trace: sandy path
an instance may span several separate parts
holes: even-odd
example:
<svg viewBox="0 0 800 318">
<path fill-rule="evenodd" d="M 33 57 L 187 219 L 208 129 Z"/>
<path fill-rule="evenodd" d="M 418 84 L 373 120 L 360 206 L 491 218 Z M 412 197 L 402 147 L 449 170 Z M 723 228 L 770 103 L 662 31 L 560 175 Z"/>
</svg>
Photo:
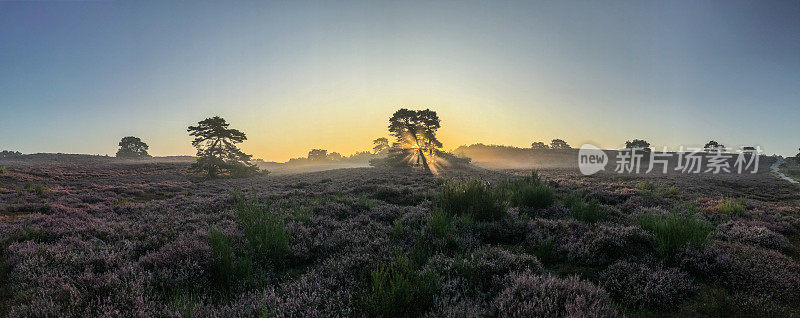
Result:
<svg viewBox="0 0 800 318">
<path fill-rule="evenodd" d="M 778 159 L 773 164 L 770 169 L 774 173 L 775 173 L 781 178 L 790 182 L 791 183 L 797 183 L 799 182 L 789 177 L 779 171 L 779 166 L 783 163 L 784 159 L 783 157 L 778 157 Z"/>
</svg>

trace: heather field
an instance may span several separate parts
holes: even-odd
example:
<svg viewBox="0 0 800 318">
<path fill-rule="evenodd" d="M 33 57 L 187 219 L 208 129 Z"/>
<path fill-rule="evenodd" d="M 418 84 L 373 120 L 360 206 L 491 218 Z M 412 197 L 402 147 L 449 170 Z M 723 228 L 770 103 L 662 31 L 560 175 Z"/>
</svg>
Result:
<svg viewBox="0 0 800 318">
<path fill-rule="evenodd" d="M 443 170 L 438 177 L 412 168 L 357 168 L 234 179 L 204 180 L 191 174 L 187 158 L 128 161 L 111 158 L 70 155 L 40 155 L 0 160 L 0 317 L 159 317 L 448 316 L 589 317 L 646 316 L 800 316 L 800 232 L 800 190 L 769 173 L 773 158 L 762 157 L 760 173 L 739 175 L 672 174 L 643 176 L 606 173 L 585 177 L 572 168 L 489 170 L 477 167 Z"/>
</svg>

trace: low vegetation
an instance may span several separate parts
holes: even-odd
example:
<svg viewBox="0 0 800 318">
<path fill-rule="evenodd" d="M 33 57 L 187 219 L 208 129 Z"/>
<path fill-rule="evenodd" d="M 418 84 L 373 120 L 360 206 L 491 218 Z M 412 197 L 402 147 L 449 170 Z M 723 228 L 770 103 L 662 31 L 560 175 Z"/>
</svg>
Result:
<svg viewBox="0 0 800 318">
<path fill-rule="evenodd" d="M 651 213 L 640 216 L 637 220 L 638 225 L 655 236 L 657 250 L 661 255 L 668 256 L 674 255 L 686 246 L 691 246 L 697 248 L 701 248 L 708 242 L 712 227 L 708 222 L 699 219 L 693 216 L 687 216 L 674 213 L 661 214 Z"/>
<path fill-rule="evenodd" d="M 739 215 L 745 212 L 745 208 L 746 201 L 744 198 L 740 198 L 736 199 L 728 197 L 723 197 L 715 207 L 714 206 L 715 210 L 724 214 L 733 215 Z"/>
<path fill-rule="evenodd" d="M 489 184 L 480 180 L 474 179 L 461 180 L 459 179 L 452 179 L 444 181 L 438 194 L 435 199 L 436 207 L 449 214 L 449 215 L 464 216 L 480 221 L 488 221 L 500 219 L 505 215 L 505 208 L 501 201 L 501 196 L 497 192 L 492 190 Z"/>
<path fill-rule="evenodd" d="M 361 168 L 247 179 L 200 180 L 182 173 L 191 165 L 111 160 L 106 164 L 66 164 L 62 162 L 22 165 L 11 163 L 0 187 L 0 238 L 0 315 L 13 317 L 86 315 L 226 317 L 289 316 L 444 316 L 689 316 L 717 314 L 732 316 L 797 316 L 800 297 L 796 207 L 786 203 L 800 200 L 800 195 L 783 180 L 757 174 L 733 186 L 725 177 L 684 175 L 669 185 L 600 174 L 588 177 L 555 169 L 532 174 L 518 170 L 510 174 L 484 170 L 449 170 L 436 177 L 420 169 Z M 728 205 L 740 205 L 743 213 L 717 209 L 720 193 L 736 193 L 748 198 L 746 203 L 730 198 Z M 681 188 L 677 195 L 670 195 L 672 186 Z"/>
</svg>

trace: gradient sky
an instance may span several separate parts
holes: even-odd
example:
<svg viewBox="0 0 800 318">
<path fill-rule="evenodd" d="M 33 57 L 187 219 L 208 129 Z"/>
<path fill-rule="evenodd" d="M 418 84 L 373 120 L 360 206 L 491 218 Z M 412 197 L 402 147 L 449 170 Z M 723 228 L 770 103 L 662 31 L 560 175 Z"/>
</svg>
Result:
<svg viewBox="0 0 800 318">
<path fill-rule="evenodd" d="M 184 1 L 78 2 L 0 2 L 0 149 L 39 152 L 114 154 L 120 138 L 130 135 L 142 137 L 154 155 L 195 154 L 185 127 L 218 114 L 249 136 L 241 148 L 261 159 L 281 161 L 305 155 L 313 147 L 346 154 L 371 148 L 371 139 L 387 135 L 388 118 L 399 107 L 436 109 L 442 121 L 440 138 L 448 149 L 475 142 L 527 146 L 533 141 L 561 138 L 576 146 L 586 142 L 609 148 L 620 147 L 626 139 L 645 138 L 655 146 L 701 145 L 712 138 L 730 146 L 759 145 L 767 152 L 794 156 L 800 143 L 800 2 L 742 1 L 564 1 L 525 3 L 483 1 L 425 2 L 194 2 Z"/>
</svg>

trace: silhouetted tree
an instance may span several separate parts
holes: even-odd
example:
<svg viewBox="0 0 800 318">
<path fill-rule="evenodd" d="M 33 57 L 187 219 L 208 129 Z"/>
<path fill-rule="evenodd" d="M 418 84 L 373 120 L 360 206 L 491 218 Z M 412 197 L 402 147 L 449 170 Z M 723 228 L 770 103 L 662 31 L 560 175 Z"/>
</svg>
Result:
<svg viewBox="0 0 800 318">
<path fill-rule="evenodd" d="M 419 111 L 409 110 L 404 108 L 395 112 L 390 119 L 389 132 L 394 136 L 401 147 L 418 149 L 431 150 L 441 148 L 442 145 L 436 137 L 436 132 L 440 127 L 440 120 L 436 112 L 428 109 Z"/>
<path fill-rule="evenodd" d="M 121 158 L 141 158 L 150 157 L 147 151 L 150 147 L 138 137 L 129 136 L 121 139 L 118 145 L 120 147 L 116 154 L 116 157 Z"/>
<path fill-rule="evenodd" d="M 257 167 L 250 162 L 251 156 L 244 153 L 235 145 L 247 140 L 245 133 L 236 129 L 228 128 L 229 124 L 222 117 L 216 116 L 199 122 L 197 126 L 189 126 L 187 131 L 195 138 L 191 144 L 198 149 L 197 153 L 198 159 L 196 163 L 192 165 L 192 169 L 199 172 L 206 172 L 209 178 L 214 178 L 220 175 L 227 174 L 236 177 L 243 177 L 253 175 L 259 172 Z"/>
<path fill-rule="evenodd" d="M 570 145 L 568 144 L 564 140 L 558 139 L 554 139 L 551 141 L 550 148 L 553 149 L 572 149 Z"/>
<path fill-rule="evenodd" d="M 650 144 L 650 143 L 644 140 L 639 139 L 635 139 L 631 141 L 626 141 L 626 145 L 625 147 L 629 149 L 634 149 L 649 150 Z"/>
<path fill-rule="evenodd" d="M 534 142 L 531 144 L 531 148 L 537 150 L 549 149 L 549 146 L 547 145 L 543 142 Z"/>
<path fill-rule="evenodd" d="M 725 146 L 713 140 L 710 141 L 704 145 L 704 150 L 707 152 L 712 152 L 723 151 L 725 150 Z"/>
<path fill-rule="evenodd" d="M 327 159 L 327 150 L 323 149 L 312 149 L 308 154 L 308 160 L 313 161 L 323 161 Z"/>
<path fill-rule="evenodd" d="M 341 160 L 343 157 L 340 153 L 336 152 L 333 152 L 329 154 L 328 153 L 327 158 L 328 160 L 337 161 Z"/>
<path fill-rule="evenodd" d="M 374 146 L 373 149 L 374 153 L 380 153 L 384 151 L 389 149 L 389 146 L 388 139 L 384 137 L 381 137 L 374 140 L 373 141 Z"/>
<path fill-rule="evenodd" d="M 431 156 L 436 149 L 443 147 L 436 136 L 436 132 L 440 127 L 440 120 L 436 112 L 428 109 L 418 111 L 402 108 L 394 113 L 390 120 L 389 133 L 397 139 L 395 144 L 398 149 L 393 152 L 392 156 L 407 156 L 407 151 L 415 151 L 417 154 L 417 164 L 421 163 L 427 169 L 427 159 L 425 156 L 426 151 Z M 394 160 L 400 162 L 402 160 Z"/>
<path fill-rule="evenodd" d="M 0 152 L 0 158 L 10 158 L 22 156 L 22 153 L 18 151 L 14 151 L 5 150 L 1 151 Z"/>
</svg>

